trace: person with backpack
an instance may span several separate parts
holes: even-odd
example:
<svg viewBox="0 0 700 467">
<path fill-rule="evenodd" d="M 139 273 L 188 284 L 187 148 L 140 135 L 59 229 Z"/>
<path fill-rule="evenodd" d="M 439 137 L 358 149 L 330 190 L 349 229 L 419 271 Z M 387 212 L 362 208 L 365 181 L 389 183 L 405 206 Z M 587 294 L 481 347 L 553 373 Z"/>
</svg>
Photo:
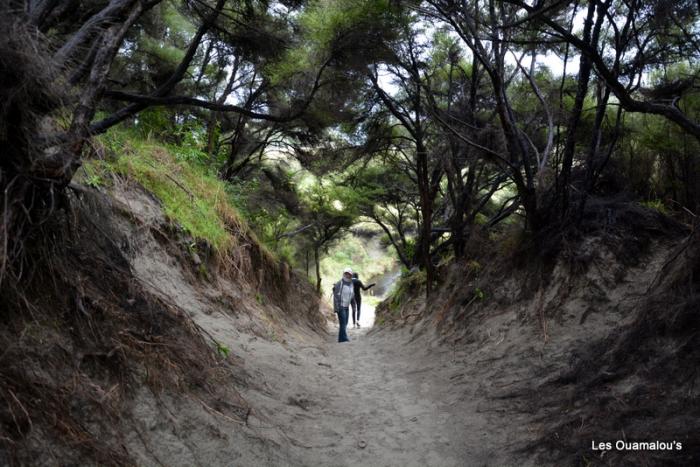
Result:
<svg viewBox="0 0 700 467">
<path fill-rule="evenodd" d="M 361 297 L 361 290 L 368 290 L 376 284 L 374 283 L 365 286 L 359 278 L 359 273 L 353 273 L 353 280 L 352 278 L 354 293 L 354 300 L 351 302 L 352 310 L 353 327 L 360 327 L 360 319 Z"/>
<path fill-rule="evenodd" d="M 335 313 L 338 315 L 339 323 L 339 331 L 338 342 L 345 342 L 349 341 L 346 330 L 348 322 L 349 307 L 354 300 L 354 289 L 352 268 L 348 268 L 344 269 L 342 279 L 333 285 L 333 304 Z"/>
</svg>

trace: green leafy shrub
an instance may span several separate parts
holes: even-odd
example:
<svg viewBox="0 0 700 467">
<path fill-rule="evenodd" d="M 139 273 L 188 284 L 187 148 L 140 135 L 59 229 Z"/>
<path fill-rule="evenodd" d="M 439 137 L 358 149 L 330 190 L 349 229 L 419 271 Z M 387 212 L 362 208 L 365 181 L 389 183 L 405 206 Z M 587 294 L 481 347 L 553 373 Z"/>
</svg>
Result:
<svg viewBox="0 0 700 467">
<path fill-rule="evenodd" d="M 478 213 L 477 213 L 474 219 L 474 223 L 477 225 L 483 225 L 487 223 L 488 222 L 488 218 L 487 216 L 480 212 Z"/>
</svg>

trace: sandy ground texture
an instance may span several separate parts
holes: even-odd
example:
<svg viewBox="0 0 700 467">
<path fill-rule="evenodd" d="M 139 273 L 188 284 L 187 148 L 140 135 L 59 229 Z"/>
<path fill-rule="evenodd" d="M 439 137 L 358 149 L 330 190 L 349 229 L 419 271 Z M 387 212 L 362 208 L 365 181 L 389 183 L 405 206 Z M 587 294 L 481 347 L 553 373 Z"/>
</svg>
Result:
<svg viewBox="0 0 700 467">
<path fill-rule="evenodd" d="M 436 336 L 429 333 L 414 336 L 404 329 L 372 329 L 373 310 L 365 309 L 361 328 L 349 328 L 350 343 L 337 343 L 337 324 L 331 320 L 327 334 L 320 336 L 293 324 L 283 331 L 261 333 L 256 320 L 245 315 L 233 316 L 224 309 L 205 311 L 207 299 L 200 294 L 189 293 L 183 281 L 177 287 L 180 302 L 189 306 L 194 320 L 230 350 L 243 369 L 237 389 L 251 408 L 246 424 L 234 423 L 194 404 L 173 403 L 168 410 L 170 423 L 162 417 L 164 401 L 153 401 L 147 394 L 139 401 L 135 416 L 152 454 L 144 452 L 138 463 L 143 465 L 342 466 L 495 466 L 516 465 L 515 457 L 508 450 L 509 440 L 525 437 L 525 426 L 517 424 L 517 417 L 493 410 L 480 392 L 481 381 L 464 375 L 466 355 L 438 343 Z"/>
<path fill-rule="evenodd" d="M 236 369 L 231 381 L 250 409 L 244 421 L 227 415 L 239 401 L 220 400 L 214 407 L 194 398 L 172 400 L 144 391 L 134 399 L 133 414 L 134 428 L 125 445 L 139 465 L 201 466 L 490 466 L 523 465 L 508 448 L 510 440 L 526 437 L 527 424 L 489 403 L 484 395 L 482 378 L 472 377 L 464 362 L 471 361 L 465 351 L 441 343 L 434 331 L 415 335 L 407 328 L 371 328 L 374 318 L 372 306 L 364 304 L 360 328 L 349 327 L 350 342 L 337 344 L 337 319 L 331 314 L 327 331 L 313 332 L 306 324 L 278 319 L 287 313 L 245 297 L 236 285 L 222 279 L 214 285 L 188 279 L 181 266 L 145 229 L 125 225 L 137 252 L 131 261 L 136 275 L 155 293 L 176 303 L 217 342 L 229 349 Z M 132 192 L 126 202 L 147 224 L 157 210 L 147 197 L 136 197 Z"/>
<path fill-rule="evenodd" d="M 586 346 L 636 321 L 640 302 L 664 265 L 670 248 L 659 243 L 632 268 L 615 261 L 612 250 L 600 250 L 585 271 L 572 276 L 560 263 L 536 289 L 528 280 L 528 270 L 510 274 L 503 280 L 486 275 L 476 284 L 465 284 L 463 268 L 453 267 L 429 301 L 421 294 L 402 297 L 400 308 L 379 304 L 383 324 L 373 328 L 374 310 L 365 302 L 360 328 L 349 327 L 350 343 L 337 343 L 336 315 L 322 316 L 318 298 L 308 283 L 279 275 L 277 293 L 266 292 L 269 282 L 249 280 L 252 275 L 275 271 L 251 267 L 243 272 L 202 276 L 186 248 L 165 236 L 164 217 L 156 200 L 141 189 L 117 186 L 113 195 L 121 213 L 115 219 L 134 278 L 149 292 L 190 318 L 217 354 L 217 362 L 194 373 L 201 379 L 165 387 L 145 384 L 149 375 L 134 379 L 112 419 L 115 436 L 102 438 L 129 461 L 115 461 L 118 465 L 177 466 L 492 466 L 567 465 L 551 453 L 571 452 L 569 465 L 619 465 L 590 450 L 589 434 L 597 439 L 602 419 L 611 413 L 585 412 L 586 394 L 580 395 L 568 374 L 574 357 Z M 640 387 L 638 371 L 630 371 L 603 391 L 601 396 L 619 401 Z M 62 453 L 58 447 L 39 465 L 89 465 L 85 462 L 59 462 Z M 633 457 L 625 465 L 660 465 Z M 577 438 L 560 430 L 586 431 Z M 479 298 L 475 293 L 477 284 L 483 290 Z"/>
<path fill-rule="evenodd" d="M 366 327 L 349 329 L 350 343 L 335 343 L 337 325 L 331 325 L 332 336 L 318 345 L 303 347 L 292 344 L 287 359 L 273 352 L 265 342 L 253 342 L 248 347 L 249 359 L 258 359 L 259 376 L 266 376 L 267 393 L 254 389 L 243 394 L 291 443 L 290 457 L 278 465 L 391 466 L 461 466 L 513 465 L 514 459 L 505 454 L 509 436 L 516 436 L 521 427 L 513 426 L 508 430 L 494 431 L 495 427 L 511 424 L 499 414 L 480 411 L 479 398 L 468 397 L 476 390 L 477 382 L 464 379 L 464 371 L 460 369 L 462 355 L 438 346 L 431 347 L 426 337 L 410 342 L 410 335 L 399 330 L 373 331 Z M 367 309 L 366 321 L 371 321 L 372 313 Z"/>
</svg>

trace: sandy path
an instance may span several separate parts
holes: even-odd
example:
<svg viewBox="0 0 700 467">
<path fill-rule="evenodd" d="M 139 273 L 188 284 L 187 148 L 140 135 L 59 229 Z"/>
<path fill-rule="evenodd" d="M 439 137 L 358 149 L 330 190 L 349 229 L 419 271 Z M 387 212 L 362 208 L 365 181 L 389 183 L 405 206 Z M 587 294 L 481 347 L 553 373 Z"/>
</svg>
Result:
<svg viewBox="0 0 700 467">
<path fill-rule="evenodd" d="M 508 461 L 500 455 L 499 436 L 493 433 L 490 416 L 479 411 L 477 400 L 467 395 L 476 390 L 475 383 L 464 378 L 464 371 L 453 352 L 439 347 L 429 349 L 419 342 L 409 342 L 409 335 L 400 331 L 368 332 L 369 328 L 349 329 L 351 343 L 337 344 L 337 325 L 333 327 L 326 343 L 302 347 L 291 340 L 286 347 L 288 354 L 283 356 L 264 341 L 251 342 L 250 357 L 259 358 L 259 377 L 266 377 L 262 389 L 252 390 L 245 395 L 261 416 L 258 421 L 270 436 L 274 430 L 293 445 L 289 460 L 269 459 L 271 465 L 408 466 L 508 465 Z M 374 318 L 367 312 L 366 321 Z"/>
<path fill-rule="evenodd" d="M 308 459 L 317 465 L 333 463 L 337 465 L 460 465 L 460 442 L 450 424 L 451 400 L 439 400 L 430 374 L 431 368 L 415 368 L 406 349 L 367 333 L 364 329 L 351 330 L 351 343 L 341 344 L 329 343 L 328 367 L 323 367 L 323 377 L 328 380 L 328 386 L 319 392 L 325 403 L 311 414 L 322 428 L 321 439 L 313 437 L 308 441 L 329 445 L 325 449 L 309 453 Z M 296 434 L 304 436 L 306 429 L 294 430 Z"/>
<path fill-rule="evenodd" d="M 493 466 L 527 465 L 511 452 L 513 440 L 527 438 L 530 428 L 514 404 L 489 397 L 530 374 L 532 365 L 524 365 L 517 339 L 506 346 L 504 336 L 509 332 L 521 339 L 533 339 L 514 324 L 520 319 L 517 313 L 494 315 L 491 320 L 474 331 L 474 345 L 455 351 L 451 346 L 438 343 L 435 327 L 429 321 L 414 326 L 424 333 L 416 337 L 407 329 L 370 329 L 375 317 L 371 305 L 365 301 L 360 329 L 349 328 L 350 343 L 337 344 L 337 324 L 331 323 L 328 334 L 314 332 L 302 323 L 295 323 L 283 330 L 277 317 L 285 310 L 265 309 L 262 304 L 245 298 L 237 285 L 224 280 L 216 287 L 190 281 L 175 259 L 143 229 L 124 220 L 126 230 L 140 250 L 131 263 L 137 276 L 155 293 L 178 305 L 219 344 L 230 350 L 232 382 L 252 409 L 242 424 L 239 412 L 232 410 L 233 419 L 195 399 L 164 400 L 145 390 L 134 400 L 134 415 L 141 429 L 127 440 L 140 465 L 201 466 Z M 146 219 L 159 209 L 149 197 L 142 197 L 131 207 L 141 206 L 138 215 Z M 228 414 L 231 407 L 225 399 L 215 407 Z"/>
</svg>

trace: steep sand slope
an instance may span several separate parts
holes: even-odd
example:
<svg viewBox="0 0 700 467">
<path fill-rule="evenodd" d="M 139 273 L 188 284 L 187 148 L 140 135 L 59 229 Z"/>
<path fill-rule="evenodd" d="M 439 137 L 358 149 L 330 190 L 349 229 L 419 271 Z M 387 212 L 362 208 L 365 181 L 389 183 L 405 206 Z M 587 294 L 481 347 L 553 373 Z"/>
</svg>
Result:
<svg viewBox="0 0 700 467">
<path fill-rule="evenodd" d="M 214 408 L 197 399 L 168 401 L 144 391 L 135 400 L 134 420 L 139 432 L 126 445 L 140 464 L 149 465 L 418 465 L 504 465 L 508 460 L 501 447 L 514 432 L 495 432 L 491 415 L 481 411 L 477 400 L 464 396 L 466 387 L 475 392 L 478 382 L 463 378 L 462 356 L 445 347 L 429 348 L 429 338 L 409 343 L 410 334 L 402 330 L 368 332 L 368 328 L 350 329 L 351 343 L 335 343 L 336 324 L 331 324 L 330 332 L 315 333 L 304 323 L 284 319 L 286 311 L 248 299 L 238 285 L 218 277 L 216 284 L 193 280 L 180 263 L 142 227 L 144 223 L 159 222 L 156 205 L 145 195 L 133 190 L 116 195 L 140 220 L 137 230 L 130 221 L 123 224 L 136 248 L 131 262 L 136 275 L 156 294 L 175 303 L 220 344 L 230 349 L 230 357 L 239 367 L 237 388 L 249 409 L 242 422 L 224 414 L 240 401 L 220 400 Z M 371 321 L 372 309 L 364 310 L 365 323 Z"/>
<path fill-rule="evenodd" d="M 449 265 L 441 270 L 441 284 L 428 302 L 418 286 L 408 282 L 399 288 L 404 292 L 400 299 L 379 305 L 378 320 L 383 321 L 382 336 L 408 331 L 416 338 L 409 347 L 420 354 L 421 347 L 434 345 L 437 353 L 446 345 L 456 349 L 459 371 L 449 383 L 475 404 L 460 407 L 460 417 L 468 418 L 466 440 L 481 423 L 473 414 L 482 410 L 492 415 L 486 427 L 485 451 L 495 453 L 487 465 L 499 465 L 498 455 L 506 456 L 501 465 L 512 465 L 530 462 L 540 465 L 699 465 L 700 449 L 698 441 L 700 386 L 698 339 L 700 328 L 698 301 L 698 236 L 670 236 L 651 221 L 648 229 L 658 229 L 647 236 L 641 228 L 632 230 L 632 235 L 611 238 L 602 236 L 585 238 L 574 252 L 578 263 L 560 257 L 545 274 L 537 269 L 538 259 L 517 266 L 485 251 L 479 259 L 484 268 L 479 268 L 475 261 Z M 605 452 L 591 448 L 593 442 L 609 442 L 614 446 L 616 441 L 682 443 L 682 450 L 609 449 Z M 458 420 L 453 427 L 461 430 Z"/>
<path fill-rule="evenodd" d="M 579 409 L 588 402 L 573 383 L 553 383 L 566 376 L 573 359 L 593 341 L 624 330 L 638 320 L 639 305 L 673 253 L 673 245 L 663 240 L 654 241 L 633 266 L 619 262 L 600 242 L 585 247 L 596 252 L 584 273 L 572 274 L 564 264 L 557 264 L 547 281 L 532 286 L 529 270 L 514 271 L 503 279 L 487 272 L 474 283 L 460 266 L 451 269 L 444 285 L 428 304 L 417 296 L 391 312 L 384 303 L 383 312 L 395 325 L 350 330 L 351 343 L 335 343 L 337 329 L 332 314 L 329 333 L 293 318 L 292 311 L 246 299 L 237 286 L 222 279 L 214 286 L 186 279 L 179 262 L 163 260 L 169 256 L 157 243 L 144 248 L 133 268 L 156 292 L 176 300 L 198 325 L 231 350 L 231 357 L 244 370 L 237 388 L 249 408 L 243 425 L 209 409 L 192 413 L 173 407 L 174 424 L 191 427 L 186 436 L 173 441 L 166 426 L 151 432 L 150 444 L 160 451 L 159 460 L 166 465 L 261 465 L 492 466 L 563 465 L 579 462 L 608 465 L 656 464 L 662 460 L 639 453 L 617 453 L 605 458 L 590 450 L 590 440 L 598 434 L 616 436 L 590 409 Z M 592 386 L 621 399 L 637 386 L 634 366 L 630 378 L 611 388 L 598 384 Z M 693 452 L 666 455 L 668 465 L 692 465 Z M 654 423 L 637 424 L 636 436 L 654 437 Z M 658 432 L 662 438 L 677 436 L 692 449 L 687 433 L 679 430 Z M 486 292 L 486 301 L 474 300 L 476 285 Z M 558 423 L 569 433 L 566 440 L 557 438 Z"/>
</svg>

